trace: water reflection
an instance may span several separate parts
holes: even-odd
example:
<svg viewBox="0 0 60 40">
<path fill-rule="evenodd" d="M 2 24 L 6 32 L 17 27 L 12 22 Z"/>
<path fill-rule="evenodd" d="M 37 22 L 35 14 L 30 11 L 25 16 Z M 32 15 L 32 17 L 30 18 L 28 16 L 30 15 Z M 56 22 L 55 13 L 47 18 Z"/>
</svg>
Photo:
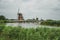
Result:
<svg viewBox="0 0 60 40">
<path fill-rule="evenodd" d="M 35 28 L 39 26 L 39 24 L 35 23 L 6 23 L 6 26 L 12 26 L 16 27 L 21 26 L 25 28 Z"/>
<path fill-rule="evenodd" d="M 6 23 L 6 26 L 18 27 L 20 26 L 24 28 L 34 28 L 38 27 L 47 28 L 60 28 L 60 27 L 52 26 L 42 25 L 35 23 Z"/>
</svg>

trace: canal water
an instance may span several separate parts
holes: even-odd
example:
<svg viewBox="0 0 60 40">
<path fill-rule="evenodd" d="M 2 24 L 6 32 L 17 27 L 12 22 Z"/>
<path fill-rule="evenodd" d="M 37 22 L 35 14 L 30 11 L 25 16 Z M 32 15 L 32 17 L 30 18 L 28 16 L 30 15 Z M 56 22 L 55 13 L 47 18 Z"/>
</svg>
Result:
<svg viewBox="0 0 60 40">
<path fill-rule="evenodd" d="M 60 28 L 60 27 L 53 26 L 49 26 L 41 25 L 37 23 L 6 23 L 6 26 L 18 27 L 20 26 L 24 28 L 35 28 L 39 27 L 48 28 Z"/>
<path fill-rule="evenodd" d="M 41 26 L 39 24 L 35 23 L 6 23 L 6 26 L 11 26 L 16 27 L 20 26 L 24 28 L 35 28 Z"/>
</svg>

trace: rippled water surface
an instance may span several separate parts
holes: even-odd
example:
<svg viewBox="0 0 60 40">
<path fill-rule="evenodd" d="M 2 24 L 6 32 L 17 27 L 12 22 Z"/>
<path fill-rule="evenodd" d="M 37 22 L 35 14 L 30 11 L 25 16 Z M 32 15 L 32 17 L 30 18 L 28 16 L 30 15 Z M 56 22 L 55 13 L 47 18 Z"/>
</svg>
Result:
<svg viewBox="0 0 60 40">
<path fill-rule="evenodd" d="M 41 25 L 36 23 L 6 23 L 6 26 L 11 26 L 15 27 L 22 26 L 24 28 L 31 28 L 42 27 L 53 28 L 60 28 L 60 27 L 50 26 Z"/>
</svg>

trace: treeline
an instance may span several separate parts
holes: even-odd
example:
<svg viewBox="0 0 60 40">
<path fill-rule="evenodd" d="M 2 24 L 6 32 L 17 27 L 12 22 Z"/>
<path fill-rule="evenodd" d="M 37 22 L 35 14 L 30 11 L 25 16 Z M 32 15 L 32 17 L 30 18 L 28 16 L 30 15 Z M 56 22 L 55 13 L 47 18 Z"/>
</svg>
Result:
<svg viewBox="0 0 60 40">
<path fill-rule="evenodd" d="M 8 22 L 6 17 L 2 15 L 0 15 L 0 23 L 4 23 Z"/>
<path fill-rule="evenodd" d="M 6 21 L 6 20 L 5 16 L 1 15 L 0 16 L 0 23 L 5 23 Z"/>
<path fill-rule="evenodd" d="M 60 20 L 45 20 L 41 22 L 42 25 L 46 25 L 55 26 L 60 26 Z"/>
<path fill-rule="evenodd" d="M 52 29 L 48 28 L 35 28 L 37 29 L 31 28 L 27 29 L 19 27 L 10 27 L 0 26 L 0 40 L 60 40 L 60 29 L 57 29 L 51 28 Z"/>
</svg>

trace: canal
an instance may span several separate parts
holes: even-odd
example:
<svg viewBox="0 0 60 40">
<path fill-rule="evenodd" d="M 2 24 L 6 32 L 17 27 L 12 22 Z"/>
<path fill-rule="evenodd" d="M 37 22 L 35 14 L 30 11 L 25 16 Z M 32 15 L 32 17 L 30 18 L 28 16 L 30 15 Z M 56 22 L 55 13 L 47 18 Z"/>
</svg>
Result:
<svg viewBox="0 0 60 40">
<path fill-rule="evenodd" d="M 6 23 L 6 27 L 7 26 L 17 27 L 20 26 L 24 28 L 32 28 L 41 27 L 52 28 L 60 28 L 60 27 L 52 26 L 41 25 L 36 23 Z"/>
</svg>

